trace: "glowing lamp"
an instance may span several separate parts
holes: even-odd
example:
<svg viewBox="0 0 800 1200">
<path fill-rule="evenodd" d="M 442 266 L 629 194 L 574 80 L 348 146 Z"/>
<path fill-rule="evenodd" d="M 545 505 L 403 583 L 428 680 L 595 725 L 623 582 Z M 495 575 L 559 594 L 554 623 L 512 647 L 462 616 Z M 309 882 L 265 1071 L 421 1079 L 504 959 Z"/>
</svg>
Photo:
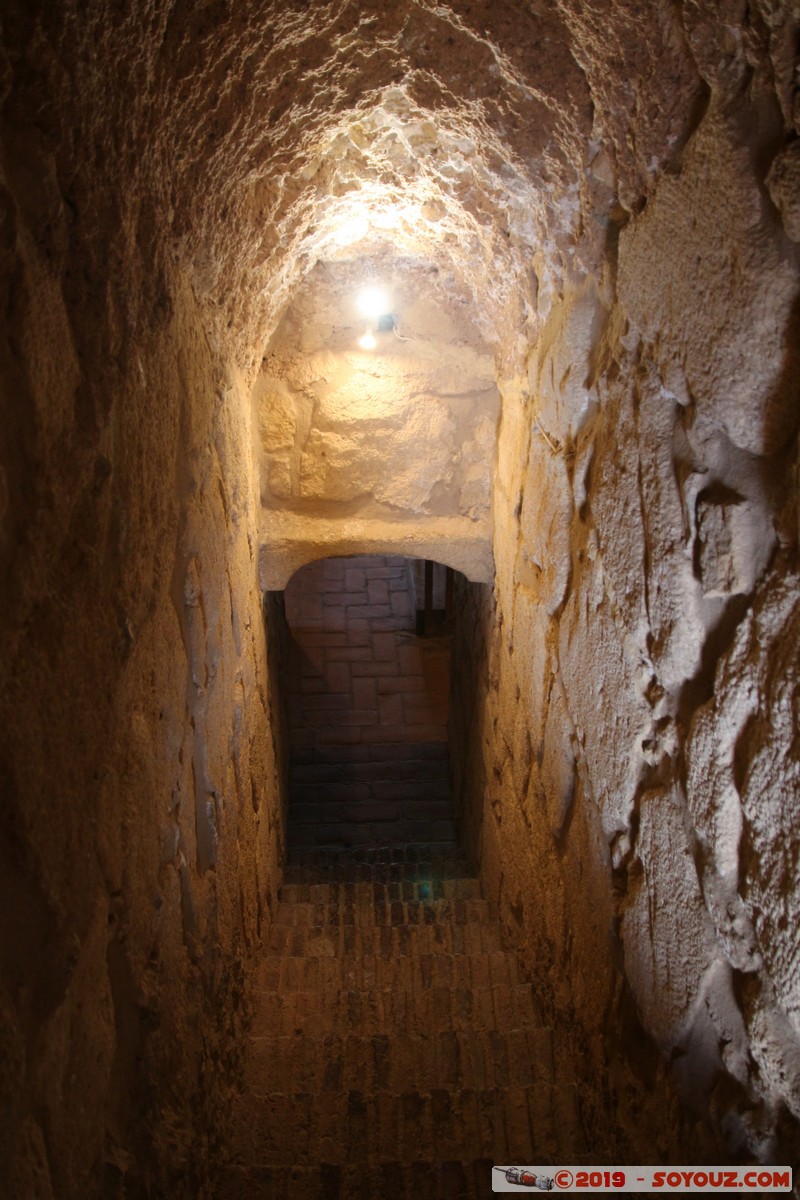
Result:
<svg viewBox="0 0 800 1200">
<path fill-rule="evenodd" d="M 385 292 L 381 288 L 374 286 L 369 286 L 362 289 L 358 295 L 357 300 L 358 311 L 369 320 L 376 320 L 390 310 L 389 302 Z"/>
</svg>

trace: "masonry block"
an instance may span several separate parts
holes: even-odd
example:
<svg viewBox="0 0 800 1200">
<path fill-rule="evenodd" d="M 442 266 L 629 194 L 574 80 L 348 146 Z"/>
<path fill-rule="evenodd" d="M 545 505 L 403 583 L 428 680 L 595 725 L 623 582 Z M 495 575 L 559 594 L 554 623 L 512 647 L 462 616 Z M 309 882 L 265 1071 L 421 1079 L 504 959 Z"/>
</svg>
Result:
<svg viewBox="0 0 800 1200">
<path fill-rule="evenodd" d="M 348 610 L 341 604 L 329 603 L 323 606 L 322 623 L 322 628 L 327 632 L 341 632 L 346 630 L 347 618 Z"/>
<path fill-rule="evenodd" d="M 367 589 L 369 604 L 373 606 L 383 606 L 389 604 L 389 591 L 388 584 L 385 578 L 373 578 L 368 581 Z M 390 610 L 385 613 L 375 613 L 376 616 L 391 615 Z"/>
<path fill-rule="evenodd" d="M 327 686 L 330 691 L 336 693 L 347 693 L 350 688 L 350 671 L 347 662 L 341 661 L 329 660 L 326 664 L 324 674 Z"/>
<path fill-rule="evenodd" d="M 381 694 L 378 699 L 378 703 L 379 717 L 381 725 L 385 725 L 396 726 L 401 724 L 403 719 L 403 699 L 401 695 L 395 694 Z"/>
<path fill-rule="evenodd" d="M 348 591 L 355 593 L 364 593 L 366 590 L 366 569 L 358 567 L 348 567 L 344 573 L 345 583 Z"/>
</svg>

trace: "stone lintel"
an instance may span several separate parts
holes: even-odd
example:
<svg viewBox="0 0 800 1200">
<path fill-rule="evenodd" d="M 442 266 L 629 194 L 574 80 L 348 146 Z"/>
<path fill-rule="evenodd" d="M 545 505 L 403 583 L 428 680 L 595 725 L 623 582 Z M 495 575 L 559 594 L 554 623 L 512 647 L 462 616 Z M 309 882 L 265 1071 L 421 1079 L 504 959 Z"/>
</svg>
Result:
<svg viewBox="0 0 800 1200">
<path fill-rule="evenodd" d="M 308 563 L 322 558 L 374 554 L 392 554 L 433 560 L 455 568 L 473 582 L 493 583 L 494 575 L 491 528 L 488 523 L 476 523 L 460 518 L 436 518 L 423 522 L 397 522 L 376 520 L 322 519 L 282 514 L 270 514 L 262 523 L 259 557 L 259 583 L 263 591 L 283 590 L 294 573 Z"/>
</svg>

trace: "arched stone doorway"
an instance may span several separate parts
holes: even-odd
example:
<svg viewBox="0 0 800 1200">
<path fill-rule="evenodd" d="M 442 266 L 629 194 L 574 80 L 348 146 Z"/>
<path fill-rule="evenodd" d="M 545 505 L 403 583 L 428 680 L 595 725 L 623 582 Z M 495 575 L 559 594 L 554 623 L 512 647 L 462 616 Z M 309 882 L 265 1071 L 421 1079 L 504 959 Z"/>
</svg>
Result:
<svg viewBox="0 0 800 1200">
<path fill-rule="evenodd" d="M 290 851 L 321 846 L 382 846 L 415 842 L 453 842 L 456 838 L 450 787 L 448 735 L 450 635 L 440 621 L 432 636 L 418 636 L 418 609 L 425 606 L 425 588 L 418 597 L 418 582 L 426 573 L 405 557 L 369 555 L 319 560 L 298 570 L 285 589 L 285 609 L 290 634 L 287 685 L 290 755 L 290 793 L 288 837 Z"/>
</svg>

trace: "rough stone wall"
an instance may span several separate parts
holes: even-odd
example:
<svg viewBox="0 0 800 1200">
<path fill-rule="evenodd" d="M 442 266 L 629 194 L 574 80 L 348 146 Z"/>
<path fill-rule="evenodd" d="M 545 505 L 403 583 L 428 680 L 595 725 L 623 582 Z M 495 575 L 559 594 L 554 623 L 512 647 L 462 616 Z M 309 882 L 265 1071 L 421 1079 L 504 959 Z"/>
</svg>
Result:
<svg viewBox="0 0 800 1200">
<path fill-rule="evenodd" d="M 652 1093 L 656 1074 L 648 1037 L 669 1064 L 669 1083 L 729 1156 L 796 1156 L 800 1057 L 797 939 L 800 893 L 796 841 L 800 771 L 797 744 L 797 624 L 800 614 L 797 568 L 798 256 L 784 173 L 794 156 L 796 109 L 781 107 L 786 43 L 778 34 L 785 11 L 774 8 L 739 28 L 686 13 L 686 30 L 707 100 L 672 169 L 631 201 L 619 179 L 619 233 L 610 230 L 605 268 L 564 289 L 529 357 L 527 375 L 504 382 L 496 498 L 496 592 L 464 595 L 464 642 L 486 642 L 471 720 L 483 729 L 483 768 L 461 796 L 466 836 L 514 939 L 539 973 L 557 1011 L 571 1013 L 608 1071 L 620 1113 L 629 1111 L 633 1076 Z M 665 1117 L 650 1144 L 668 1154 L 677 1137 Z M 717 51 L 731 52 L 723 73 Z"/>
<path fill-rule="evenodd" d="M 67 43 L 62 66 L 43 30 L 28 41 L 4 12 L 5 35 L 19 31 L 21 40 L 4 64 L 0 172 L 1 247 L 0 596 L 0 1111 L 0 1195 L 14 1197 L 208 1196 L 207 1175 L 224 1132 L 247 1002 L 245 977 L 277 887 L 283 817 L 272 739 L 265 634 L 256 582 L 257 488 L 252 461 L 249 396 L 208 342 L 191 288 L 166 261 L 146 212 L 153 189 L 131 190 L 130 159 L 112 152 L 114 129 L 88 59 Z M 82 67 L 85 109 L 75 107 L 70 74 Z M 112 183 L 86 161 L 90 152 L 111 163 Z M 119 65 L 120 105 L 125 103 L 126 72 Z M 97 120 L 90 140 L 84 123 Z"/>
<path fill-rule="evenodd" d="M 311 273 L 289 307 L 270 345 L 254 389 L 260 430 L 262 502 L 266 508 L 301 512 L 309 522 L 316 516 L 369 516 L 410 521 L 438 516 L 461 517 L 473 522 L 488 519 L 498 402 L 492 355 L 458 310 L 458 298 L 438 281 L 436 264 L 395 264 L 389 269 L 378 263 L 371 274 L 367 264 L 332 264 Z M 377 324 L 358 317 L 358 289 L 378 277 L 386 293 L 393 327 L 377 333 L 375 348 L 360 350 L 358 336 Z"/>
<path fill-rule="evenodd" d="M 797 1101 L 796 842 L 779 834 L 796 824 L 796 660 L 792 655 L 797 535 L 795 433 L 798 197 L 797 5 L 776 0 L 601 4 L 344 0 L 315 3 L 133 0 L 116 5 L 6 1 L 2 13 L 0 249 L 4 312 L 0 438 L 3 885 L 11 890 L 3 924 L 4 1162 L 14 1150 L 15 1191 L 81 1197 L 139 1169 L 166 1195 L 202 1188 L 185 1180 L 188 1150 L 201 1173 L 232 1040 L 220 1026 L 261 894 L 268 894 L 281 830 L 266 723 L 270 700 L 252 562 L 260 553 L 247 412 L 257 368 L 294 289 L 321 258 L 420 255 L 451 273 L 495 349 L 504 394 L 495 488 L 497 589 L 469 610 L 486 648 L 485 692 L 476 698 L 484 752 L 464 801 L 466 828 L 513 936 L 552 991 L 553 1011 L 573 1012 L 620 1094 L 627 1085 L 619 1047 L 634 1038 L 642 1088 L 654 1072 L 634 1011 L 732 1150 L 768 1156 Z M 650 1146 L 685 1146 L 661 1120 Z"/>
<path fill-rule="evenodd" d="M 262 582 L 270 588 L 282 587 L 296 568 L 321 557 L 378 550 L 437 556 L 483 578 L 491 578 L 491 488 L 499 404 L 492 354 L 478 331 L 474 309 L 451 275 L 433 261 L 401 257 L 346 257 L 317 264 L 297 290 L 267 347 L 253 389 L 262 511 Z M 359 292 L 377 281 L 388 305 L 386 319 L 366 319 L 358 310 Z M 365 330 L 373 337 L 374 346 L 360 347 Z"/>
</svg>

